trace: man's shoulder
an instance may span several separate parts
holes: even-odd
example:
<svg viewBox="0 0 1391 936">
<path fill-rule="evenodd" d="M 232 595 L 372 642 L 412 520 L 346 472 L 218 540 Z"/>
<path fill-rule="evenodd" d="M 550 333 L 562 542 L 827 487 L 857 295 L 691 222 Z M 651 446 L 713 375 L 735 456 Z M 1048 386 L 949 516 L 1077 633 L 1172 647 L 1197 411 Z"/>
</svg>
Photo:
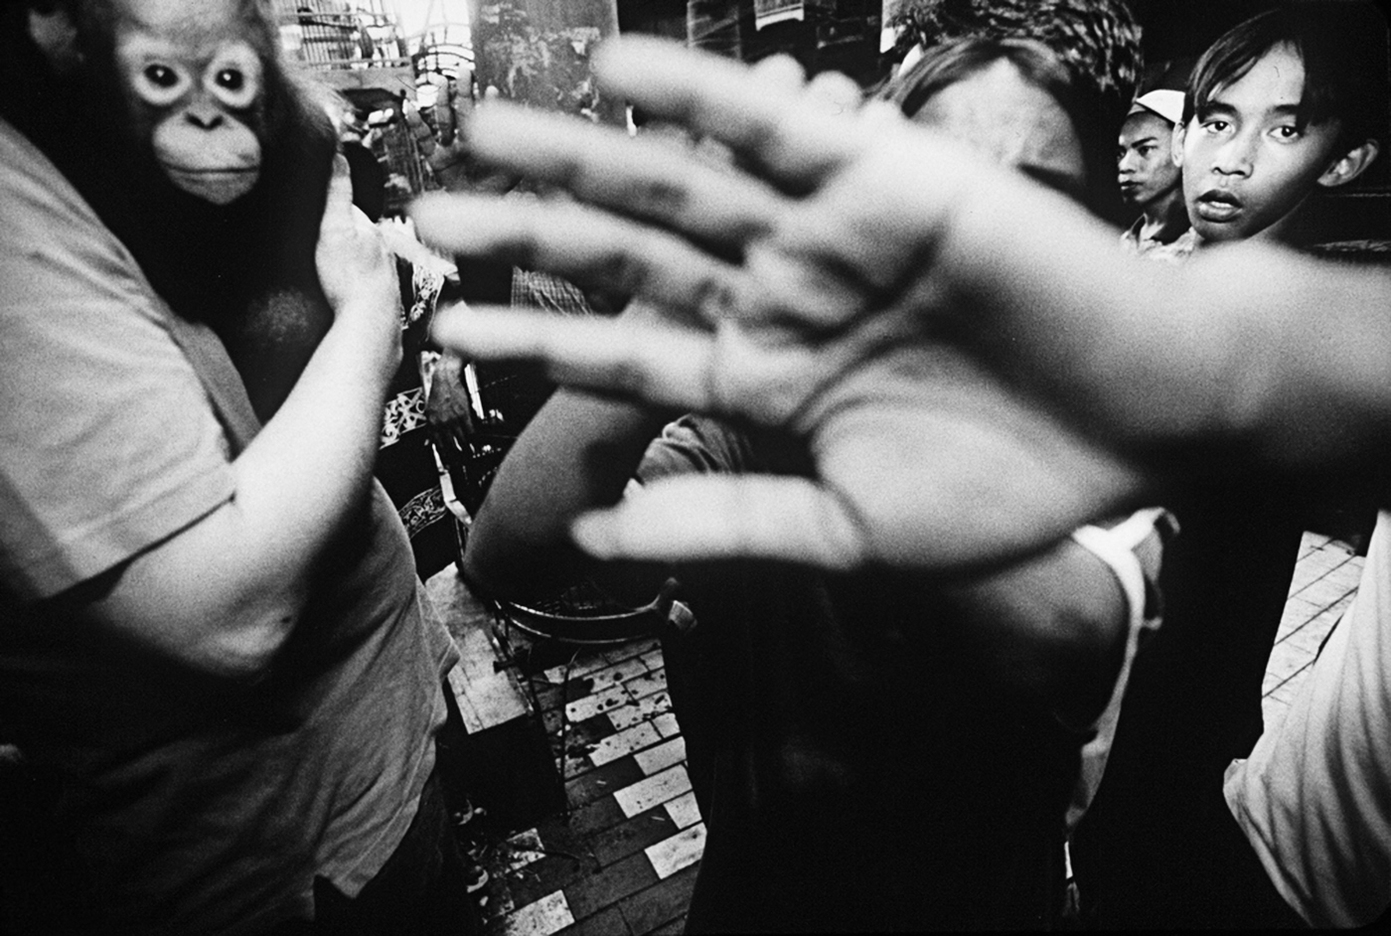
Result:
<svg viewBox="0 0 1391 936">
<path fill-rule="evenodd" d="M 58 167 L 17 129 L 0 118 L 0 204 L 4 205 L 5 224 L 0 225 L 0 266 L 12 300 L 15 288 L 31 292 L 46 289 L 63 289 L 63 284 L 86 289 L 99 285 L 106 293 L 147 289 L 137 263 Z"/>
<path fill-rule="evenodd" d="M 14 126 L 0 118 L 0 163 L 6 167 L 0 175 L 0 194 L 6 206 L 6 224 L 0 227 L 0 238 L 15 235 L 17 227 L 37 213 L 40 219 L 46 216 L 49 224 L 53 221 L 52 212 L 84 212 L 85 204 L 67 179 L 46 155 Z"/>
</svg>

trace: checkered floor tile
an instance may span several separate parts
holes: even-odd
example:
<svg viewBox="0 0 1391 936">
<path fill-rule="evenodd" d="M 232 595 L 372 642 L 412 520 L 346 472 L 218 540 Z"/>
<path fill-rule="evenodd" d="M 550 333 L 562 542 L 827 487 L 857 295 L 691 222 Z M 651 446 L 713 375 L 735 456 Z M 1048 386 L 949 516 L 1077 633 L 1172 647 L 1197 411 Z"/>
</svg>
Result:
<svg viewBox="0 0 1391 936">
<path fill-rule="evenodd" d="M 530 676 L 566 787 L 569 812 L 512 835 L 486 851 L 482 862 L 490 874 L 484 913 L 489 936 L 547 936 L 554 933 L 648 934 L 680 931 L 705 839 L 705 828 L 694 799 L 685 767 L 685 744 L 671 707 L 660 648 L 655 640 L 645 639 L 616 647 L 588 650 Z"/>
</svg>

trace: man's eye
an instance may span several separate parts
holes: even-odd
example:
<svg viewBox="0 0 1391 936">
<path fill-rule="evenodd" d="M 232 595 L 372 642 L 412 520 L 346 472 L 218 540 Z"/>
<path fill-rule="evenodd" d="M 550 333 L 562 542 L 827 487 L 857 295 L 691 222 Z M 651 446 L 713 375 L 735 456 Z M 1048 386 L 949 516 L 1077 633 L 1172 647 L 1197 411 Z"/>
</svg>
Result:
<svg viewBox="0 0 1391 936">
<path fill-rule="evenodd" d="M 1139 152 L 1142 157 L 1147 157 L 1157 150 L 1155 146 L 1150 145 L 1139 148 Z"/>
<path fill-rule="evenodd" d="M 1292 125 L 1282 125 L 1275 128 L 1273 132 L 1280 140 L 1291 140 L 1299 138 L 1301 135 L 1299 128 Z"/>
<path fill-rule="evenodd" d="M 1219 119 L 1210 119 L 1203 122 L 1202 127 L 1209 132 L 1214 133 L 1218 133 L 1225 132 L 1229 126 L 1229 122 Z"/>
</svg>

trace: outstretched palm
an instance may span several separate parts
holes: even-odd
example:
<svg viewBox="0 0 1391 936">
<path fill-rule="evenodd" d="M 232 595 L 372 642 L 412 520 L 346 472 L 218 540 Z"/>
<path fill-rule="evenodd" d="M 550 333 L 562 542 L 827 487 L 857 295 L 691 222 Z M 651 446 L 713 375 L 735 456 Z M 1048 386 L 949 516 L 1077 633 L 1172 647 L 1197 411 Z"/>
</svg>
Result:
<svg viewBox="0 0 1391 936">
<path fill-rule="evenodd" d="M 463 313 L 440 322 L 436 335 L 476 356 L 544 360 L 557 380 L 750 421 L 789 432 L 804 444 L 809 468 L 798 476 L 684 477 L 653 485 L 610 512 L 585 518 L 576 528 L 581 544 L 601 555 L 667 558 L 751 555 L 843 568 L 872 563 L 931 568 L 992 560 L 1045 546 L 1084 522 L 1120 507 L 1141 487 L 1136 474 L 976 365 L 969 353 L 942 340 L 924 305 L 953 309 L 956 298 L 929 261 L 937 242 L 933 223 L 954 193 L 953 176 L 971 161 L 944 144 L 927 149 L 942 158 L 922 170 L 923 185 L 908 191 L 870 181 L 887 167 L 862 143 L 868 134 L 903 132 L 875 111 L 834 118 L 801 91 L 767 79 L 761 86 L 741 69 L 629 43 L 605 68 L 610 85 L 651 112 L 730 146 L 740 167 L 668 138 L 636 140 L 595 127 L 501 109 L 477 118 L 475 140 L 479 153 L 512 170 L 567 188 L 579 201 L 509 205 L 472 197 L 421 204 L 415 214 L 423 235 L 457 251 L 500 255 L 581 281 L 613 280 L 662 309 L 663 323 L 551 320 L 513 315 Z"/>
</svg>

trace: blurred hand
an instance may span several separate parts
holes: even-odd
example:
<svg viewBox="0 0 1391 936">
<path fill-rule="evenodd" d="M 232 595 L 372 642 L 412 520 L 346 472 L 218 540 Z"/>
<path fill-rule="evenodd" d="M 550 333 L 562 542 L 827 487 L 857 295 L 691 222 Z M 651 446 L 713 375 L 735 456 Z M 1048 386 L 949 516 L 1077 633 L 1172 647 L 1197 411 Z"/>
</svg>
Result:
<svg viewBox="0 0 1391 936">
<path fill-rule="evenodd" d="M 711 413 L 782 429 L 802 443 L 812 467 L 806 476 L 691 475 L 655 481 L 613 509 L 583 516 L 574 528 L 577 543 L 598 557 L 666 560 L 753 557 L 787 560 L 830 569 L 849 569 L 871 564 L 920 569 L 962 566 L 1011 558 L 1051 544 L 1082 523 L 1127 502 L 1140 486 L 1139 475 L 1039 408 L 1026 404 L 964 354 L 948 346 L 859 331 L 812 349 L 794 344 L 777 347 L 753 339 L 740 325 L 724 324 L 714 333 L 668 325 L 474 309 L 441 314 L 434 329 L 438 341 L 477 358 L 540 360 L 557 382 L 633 397 L 661 406 Z"/>
<path fill-rule="evenodd" d="M 440 317 L 436 337 L 474 357 L 539 359 L 560 382 L 750 421 L 785 431 L 804 445 L 811 468 L 805 477 L 687 477 L 652 484 L 611 511 L 585 517 L 574 528 L 579 543 L 600 556 L 667 559 L 758 555 L 841 569 L 875 563 L 922 568 L 994 561 L 1048 545 L 1086 521 L 1123 507 L 1143 484 L 1137 472 L 1011 389 L 946 339 L 948 329 L 973 309 L 951 276 L 961 258 L 939 263 L 965 196 L 981 188 L 1008 204 L 1042 197 L 1053 210 L 1069 211 L 1064 203 L 879 107 L 847 107 L 842 85 L 807 85 L 780 63 L 755 70 L 664 44 L 626 40 L 601 55 L 599 73 L 607 88 L 698 138 L 713 137 L 735 157 L 724 161 L 673 135 L 637 139 L 577 121 L 497 107 L 473 118 L 477 154 L 506 168 L 566 189 L 577 199 L 508 205 L 482 198 L 426 199 L 413 211 L 422 237 L 460 254 L 485 255 L 548 270 L 583 284 L 614 284 L 662 308 L 666 323 L 561 320 L 485 313 Z"/>
</svg>

